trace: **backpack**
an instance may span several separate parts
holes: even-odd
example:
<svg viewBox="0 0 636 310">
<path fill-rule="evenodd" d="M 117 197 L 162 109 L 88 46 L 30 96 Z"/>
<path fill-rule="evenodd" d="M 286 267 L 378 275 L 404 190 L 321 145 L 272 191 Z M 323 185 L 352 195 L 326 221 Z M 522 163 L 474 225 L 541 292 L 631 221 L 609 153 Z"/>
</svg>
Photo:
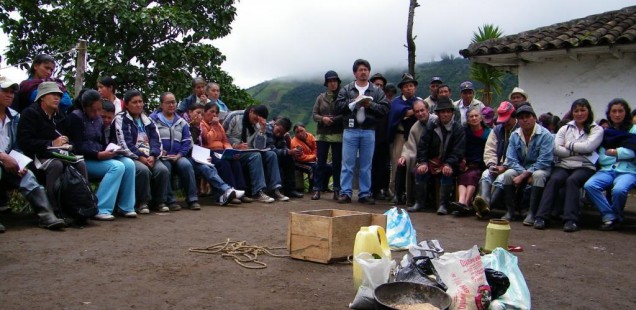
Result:
<svg viewBox="0 0 636 310">
<path fill-rule="evenodd" d="M 73 219 L 82 221 L 90 218 L 98 214 L 97 202 L 97 198 L 91 189 L 88 182 L 71 164 L 65 163 L 63 172 L 56 183 L 55 192 L 57 193 L 58 205 L 61 209 L 64 216 L 73 218 Z"/>
</svg>

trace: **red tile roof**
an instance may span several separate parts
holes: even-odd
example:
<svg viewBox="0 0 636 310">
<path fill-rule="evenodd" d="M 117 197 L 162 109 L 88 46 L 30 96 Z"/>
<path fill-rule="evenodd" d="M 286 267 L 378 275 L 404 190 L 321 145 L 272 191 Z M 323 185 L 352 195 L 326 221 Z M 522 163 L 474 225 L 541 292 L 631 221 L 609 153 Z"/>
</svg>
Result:
<svg viewBox="0 0 636 310">
<path fill-rule="evenodd" d="M 514 53 L 519 52 L 555 50 L 576 47 L 609 46 L 636 43 L 636 6 L 631 6 L 619 10 L 607 12 L 552 25 L 500 38 L 472 44 L 466 49 L 460 50 L 460 54 L 466 58 L 473 56 Z"/>
</svg>

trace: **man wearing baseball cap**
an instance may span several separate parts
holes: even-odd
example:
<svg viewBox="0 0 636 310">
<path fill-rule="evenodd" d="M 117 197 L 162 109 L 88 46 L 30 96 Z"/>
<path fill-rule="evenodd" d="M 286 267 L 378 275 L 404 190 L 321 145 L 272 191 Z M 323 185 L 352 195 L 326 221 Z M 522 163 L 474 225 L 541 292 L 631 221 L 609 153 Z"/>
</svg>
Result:
<svg viewBox="0 0 636 310">
<path fill-rule="evenodd" d="M 426 98 L 424 99 L 430 107 L 430 111 L 434 114 L 435 108 L 436 104 L 437 106 L 438 97 L 437 90 L 439 86 L 443 84 L 443 81 L 441 77 L 437 76 L 433 76 L 430 81 L 429 84 L 429 91 L 430 95 Z"/>
<path fill-rule="evenodd" d="M 466 115 L 468 110 L 474 107 L 478 109 L 480 113 L 485 106 L 482 102 L 474 98 L 474 87 L 472 82 L 468 81 L 465 81 L 460 84 L 460 92 L 461 98 L 453 104 L 456 106 L 455 115 L 455 121 L 459 122 L 463 125 L 467 122 Z"/>
<path fill-rule="evenodd" d="M 553 162 L 554 138 L 549 131 L 537 123 L 537 117 L 531 105 L 521 105 L 515 112 L 519 128 L 512 132 L 507 152 L 506 165 L 508 169 L 504 173 L 503 179 L 504 191 L 504 200 L 507 212 L 503 219 L 510 220 L 515 219 L 515 205 L 514 201 L 515 189 L 527 183 L 532 185 L 529 206 L 530 210 L 527 216 L 523 221 L 524 225 L 534 225 L 534 216 L 541 198 L 546 181 L 550 174 Z"/>
<path fill-rule="evenodd" d="M 487 168 L 482 174 L 480 181 L 480 188 L 479 193 L 475 198 L 473 203 L 477 216 L 480 217 L 490 212 L 491 206 L 496 204 L 503 196 L 503 174 L 507 168 L 504 165 L 506 158 L 506 153 L 511 133 L 518 128 L 516 118 L 512 117 L 515 110 L 514 106 L 508 101 L 504 101 L 499 106 L 497 112 L 498 116 L 496 125 L 489 135 L 485 145 L 484 156 L 484 162 Z"/>
<path fill-rule="evenodd" d="M 20 192 L 36 211 L 39 218 L 39 226 L 53 230 L 63 228 L 65 225 L 63 220 L 57 218 L 53 211 L 44 189 L 38 182 L 34 174 L 25 167 L 20 169 L 18 162 L 13 156 L 9 155 L 12 151 L 18 152 L 17 137 L 17 127 L 20 116 L 17 112 L 9 107 L 12 104 L 15 94 L 19 89 L 18 84 L 8 81 L 0 83 L 0 181 L 3 195 L 6 195 L 6 188 L 19 188 Z M 5 232 L 5 227 L 0 224 L 0 232 Z"/>
</svg>

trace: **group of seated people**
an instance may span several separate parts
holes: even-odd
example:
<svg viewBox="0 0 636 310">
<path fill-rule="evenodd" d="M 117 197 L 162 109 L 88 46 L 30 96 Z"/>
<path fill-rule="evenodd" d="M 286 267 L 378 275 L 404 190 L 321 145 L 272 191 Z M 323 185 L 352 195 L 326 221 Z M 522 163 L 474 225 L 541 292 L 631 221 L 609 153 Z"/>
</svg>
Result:
<svg viewBox="0 0 636 310">
<path fill-rule="evenodd" d="M 632 123 L 633 114 L 627 101 L 618 98 L 608 102 L 604 126 L 595 121 L 591 105 L 586 99 L 575 100 L 563 120 L 540 123 L 525 91 L 517 87 L 496 111 L 474 98 L 474 86 L 469 80 L 459 85 L 461 100 L 451 101 L 451 87 L 443 83 L 441 77 L 432 77 L 429 86 L 430 97 L 423 99 L 416 96 L 418 81 L 406 73 L 395 88 L 380 73 L 369 77 L 370 64 L 358 59 L 353 68 L 355 80 L 343 88 L 338 73 L 329 70 L 324 77 L 325 91 L 316 98 L 311 117 L 317 124 L 316 135 L 310 134 L 302 123 L 292 124 L 288 117 L 276 116 L 270 121 L 268 108 L 260 104 L 232 112 L 220 99 L 220 86 L 198 77 L 192 81 L 192 95 L 179 102 L 172 92 L 160 94 L 158 108 L 147 115 L 142 92 L 127 90 L 120 101 L 116 96 L 116 83 L 112 77 L 99 78 L 97 90 L 85 89 L 72 101 L 61 80 L 50 77 L 55 66 L 51 56 L 39 55 L 32 63 L 29 79 L 20 83 L 2 82 L 0 97 L 0 205 L 6 205 L 6 189 L 17 188 L 37 213 L 40 227 L 56 230 L 70 225 L 59 202 L 56 186 L 65 166 L 72 165 L 86 180 L 99 182 L 95 191 L 98 211 L 93 220 L 114 221 L 116 213 L 131 218 L 154 211 L 200 210 L 199 197 L 210 192 L 219 205 L 259 202 L 268 203 L 303 197 L 304 185 L 298 190 L 295 174 L 299 171 L 308 173 L 312 200 L 321 200 L 321 194 L 330 189 L 338 203 L 351 203 L 353 171 L 359 162 L 359 203 L 374 204 L 376 199 L 409 205 L 408 212 L 432 210 L 443 216 L 447 214 L 487 216 L 493 207 L 502 206 L 507 220 L 523 219 L 523 224 L 544 230 L 561 211 L 565 232 L 578 231 L 581 210 L 580 196 L 582 191 L 601 213 L 602 230 L 615 230 L 623 220 L 623 211 L 629 190 L 636 185 L 636 127 Z M 22 153 L 35 161 L 21 169 L 11 151 Z M 83 156 L 83 160 L 66 161 L 55 154 L 68 151 Z M 177 179 L 187 205 L 177 203 L 173 186 Z M 195 160 L 193 148 L 203 148 L 207 158 Z"/>
</svg>

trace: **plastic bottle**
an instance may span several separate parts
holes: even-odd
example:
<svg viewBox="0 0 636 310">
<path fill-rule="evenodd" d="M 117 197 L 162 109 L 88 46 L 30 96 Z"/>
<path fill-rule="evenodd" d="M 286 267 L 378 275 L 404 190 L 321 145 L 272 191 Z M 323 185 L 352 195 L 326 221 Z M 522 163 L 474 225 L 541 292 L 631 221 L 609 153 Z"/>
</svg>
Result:
<svg viewBox="0 0 636 310">
<path fill-rule="evenodd" d="M 384 228 L 376 225 L 366 227 L 366 226 L 361 227 L 356 235 L 353 254 L 354 257 L 360 253 L 365 252 L 369 253 L 378 259 L 385 258 L 391 258 L 391 254 Z M 362 282 L 363 276 L 360 266 L 356 263 L 354 258 L 353 267 L 353 276 L 354 286 L 356 291 Z"/>
<path fill-rule="evenodd" d="M 491 251 L 498 247 L 501 247 L 507 250 L 508 248 L 508 241 L 511 228 L 507 220 L 497 219 L 492 219 L 487 226 L 486 235 L 486 239 L 484 249 L 487 251 Z"/>
</svg>

